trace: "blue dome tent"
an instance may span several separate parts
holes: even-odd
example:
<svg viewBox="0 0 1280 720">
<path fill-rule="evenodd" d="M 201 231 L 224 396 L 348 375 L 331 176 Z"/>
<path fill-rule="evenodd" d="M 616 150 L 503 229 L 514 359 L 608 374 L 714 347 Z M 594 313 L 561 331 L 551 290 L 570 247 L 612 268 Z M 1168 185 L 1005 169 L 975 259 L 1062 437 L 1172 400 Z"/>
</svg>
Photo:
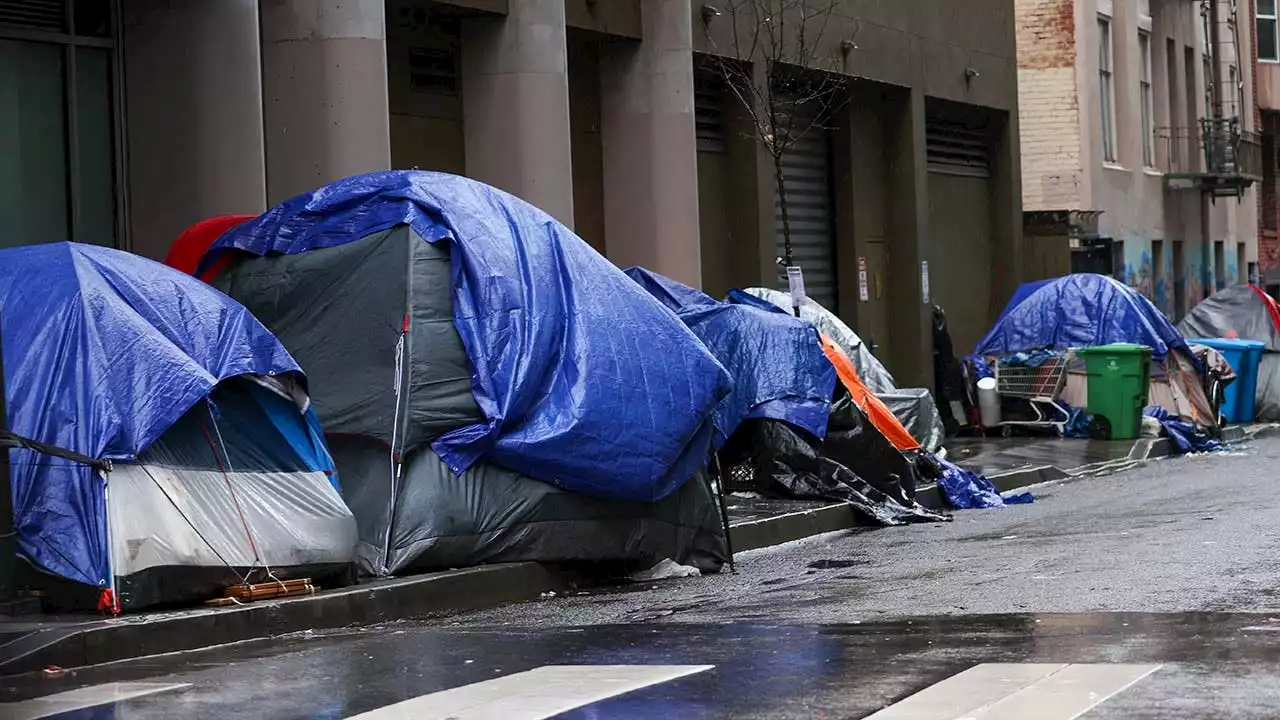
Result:
<svg viewBox="0 0 1280 720">
<path fill-rule="evenodd" d="M 197 280 L 144 258 L 103 247 L 63 243 L 0 250 L 0 303 L 8 429 L 17 436 L 93 460 L 98 467 L 20 446 L 10 449 L 15 527 L 19 552 L 38 571 L 97 590 L 112 589 L 111 605 L 129 608 L 202 599 L 260 572 L 281 576 L 349 574 L 355 546 L 355 522 L 341 498 L 326 445 L 308 401 L 299 367 L 275 338 L 244 307 Z"/>
<path fill-rule="evenodd" d="M 1152 365 L 1148 404 L 1161 406 L 1173 414 L 1198 424 L 1213 425 L 1216 417 L 1205 394 L 1201 363 L 1182 335 L 1156 306 L 1134 289 L 1108 276 L 1081 273 L 1023 284 L 1019 287 L 989 332 L 979 342 L 968 360 L 978 377 L 990 372 L 988 363 L 1003 356 L 1045 349 L 1058 351 L 1117 343 L 1130 343 L 1152 347 Z M 1061 396 L 1069 406 L 1084 407 L 1087 401 L 1086 382 L 1080 362 L 1071 364 Z"/>
<path fill-rule="evenodd" d="M 655 563 L 667 557 L 712 572 L 720 567 L 726 543 L 705 471 L 712 449 L 715 410 L 731 388 L 727 371 L 676 316 L 554 218 L 518 198 L 469 178 L 422 171 L 385 171 L 350 177 L 293 198 L 220 236 L 203 256 L 198 272 L 233 259 L 210 282 L 252 310 L 304 367 L 359 529 L 358 557 L 364 572 L 383 575 L 504 561 Z"/>
</svg>

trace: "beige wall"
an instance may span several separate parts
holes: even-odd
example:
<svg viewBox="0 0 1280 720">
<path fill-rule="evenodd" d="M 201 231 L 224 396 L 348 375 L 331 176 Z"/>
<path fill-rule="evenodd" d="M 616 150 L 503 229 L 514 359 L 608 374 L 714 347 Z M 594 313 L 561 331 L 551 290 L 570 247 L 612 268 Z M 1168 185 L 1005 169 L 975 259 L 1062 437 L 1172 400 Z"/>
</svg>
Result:
<svg viewBox="0 0 1280 720">
<path fill-rule="evenodd" d="M 1023 204 L 1027 212 L 1080 206 L 1085 190 L 1079 96 L 1077 92 L 1075 0 L 1017 0 L 1017 20 L 1019 116 L 1021 128 Z"/>
<path fill-rule="evenodd" d="M 1259 61 L 1257 65 L 1258 77 L 1258 93 L 1257 102 L 1260 108 L 1266 110 L 1280 110 L 1280 63 Z"/>
<path fill-rule="evenodd" d="M 254 214 L 266 209 L 258 12 L 255 0 L 225 0 L 214 4 L 192 0 L 125 0 L 121 5 L 124 26 L 123 51 L 127 129 L 130 238 L 132 251 L 161 260 L 177 236 L 192 223 L 220 214 Z"/>
<path fill-rule="evenodd" d="M 266 151 L 268 203 L 276 203 L 344 177 L 391 167 L 384 8 L 383 0 L 262 0 L 259 4 L 264 105 L 263 122 Z"/>
</svg>

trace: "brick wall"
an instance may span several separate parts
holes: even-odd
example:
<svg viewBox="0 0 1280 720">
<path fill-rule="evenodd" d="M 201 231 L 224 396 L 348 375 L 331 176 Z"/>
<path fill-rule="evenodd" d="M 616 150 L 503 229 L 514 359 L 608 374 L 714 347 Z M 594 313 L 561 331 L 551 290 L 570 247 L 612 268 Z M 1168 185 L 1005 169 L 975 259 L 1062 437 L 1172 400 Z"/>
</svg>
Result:
<svg viewBox="0 0 1280 720">
<path fill-rule="evenodd" d="M 1076 54 L 1074 0 L 1015 0 L 1018 64 L 1019 117 L 1022 166 L 1023 206 L 1026 211 L 1080 208 L 1083 176 L 1078 98 L 1075 65 Z"/>
</svg>

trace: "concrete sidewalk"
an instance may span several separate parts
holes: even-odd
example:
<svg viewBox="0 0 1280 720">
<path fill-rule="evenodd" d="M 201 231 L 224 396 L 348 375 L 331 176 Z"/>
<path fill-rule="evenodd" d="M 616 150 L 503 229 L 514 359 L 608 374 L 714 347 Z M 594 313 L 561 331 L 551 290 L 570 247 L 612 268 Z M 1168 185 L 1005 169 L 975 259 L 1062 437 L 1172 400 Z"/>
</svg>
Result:
<svg viewBox="0 0 1280 720">
<path fill-rule="evenodd" d="M 224 608 L 195 608 L 166 612 L 140 613 L 105 620 L 86 616 L 0 618 L 0 676 L 41 671 L 51 667 L 72 668 L 301 632 L 436 617 L 536 599 L 546 593 L 571 591 L 585 583 L 585 578 L 540 563 L 510 563 L 373 581 L 312 595 Z M 1003 492 L 1051 480 L 1119 471 L 1147 459 L 1172 454 L 1168 441 L 1147 439 L 1130 442 L 1107 442 L 1046 438 L 1020 438 L 1007 440 L 953 440 L 949 445 L 949 459 L 987 475 Z M 733 547 L 736 553 L 781 544 L 814 535 L 857 527 L 857 519 L 850 506 L 809 501 L 750 499 L 728 496 Z M 945 501 L 934 486 L 921 488 L 917 497 L 927 506 L 945 510 Z M 1228 439 L 1245 439 L 1245 429 L 1233 429 Z"/>
</svg>

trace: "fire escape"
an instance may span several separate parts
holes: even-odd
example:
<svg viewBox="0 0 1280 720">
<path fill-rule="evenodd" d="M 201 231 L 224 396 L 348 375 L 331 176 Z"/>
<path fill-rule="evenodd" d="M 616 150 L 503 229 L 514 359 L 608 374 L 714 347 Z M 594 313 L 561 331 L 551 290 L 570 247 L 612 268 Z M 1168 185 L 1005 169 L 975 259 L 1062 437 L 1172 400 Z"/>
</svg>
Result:
<svg viewBox="0 0 1280 720">
<path fill-rule="evenodd" d="M 1253 114 L 1252 108 L 1245 103 L 1245 84 L 1252 61 L 1252 48 L 1241 47 L 1239 27 L 1241 4 L 1239 0 L 1198 0 L 1203 27 L 1205 76 L 1204 81 L 1204 107 L 1207 114 L 1198 120 L 1198 128 L 1190 128 L 1169 134 L 1170 141 L 1177 143 L 1179 139 L 1195 137 L 1196 142 L 1190 144 L 1192 156 L 1203 153 L 1201 158 L 1192 159 L 1186 171 L 1166 173 L 1166 180 L 1171 187 L 1200 189 L 1212 202 L 1221 197 L 1234 197 L 1239 202 L 1250 185 L 1262 179 L 1262 158 L 1260 136 L 1255 132 L 1246 129 L 1246 122 Z"/>
</svg>

